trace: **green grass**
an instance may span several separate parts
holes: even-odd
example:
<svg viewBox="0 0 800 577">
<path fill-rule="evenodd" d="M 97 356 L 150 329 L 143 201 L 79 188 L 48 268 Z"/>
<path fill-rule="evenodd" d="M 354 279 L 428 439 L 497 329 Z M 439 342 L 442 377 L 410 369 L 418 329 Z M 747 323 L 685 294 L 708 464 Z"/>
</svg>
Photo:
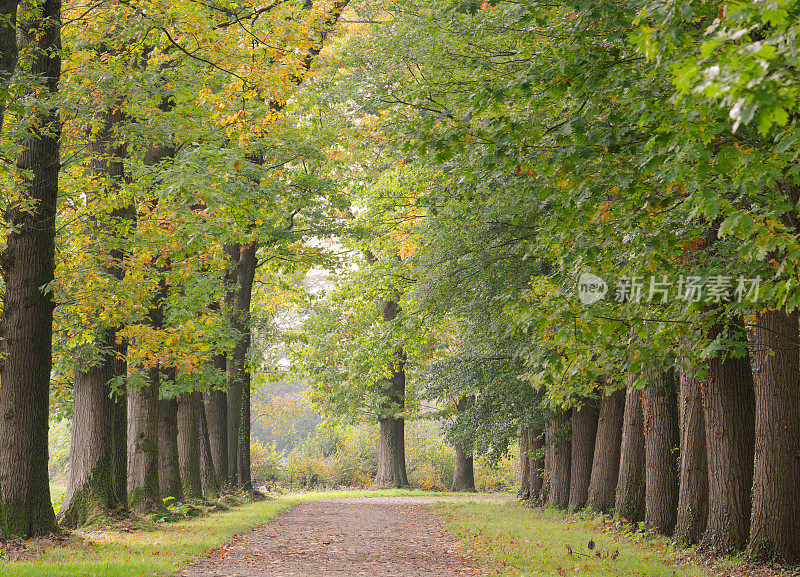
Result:
<svg viewBox="0 0 800 577">
<path fill-rule="evenodd" d="M 518 502 L 497 503 L 468 502 L 434 504 L 433 509 L 443 520 L 446 526 L 476 558 L 480 565 L 487 568 L 491 577 L 547 575 L 567 575 L 667 577 L 708 577 L 708 573 L 699 568 L 676 562 L 672 548 L 665 539 L 647 539 L 643 534 L 626 535 L 604 526 L 598 521 L 548 509 L 532 508 Z M 594 550 L 590 551 L 587 544 L 594 541 Z M 567 546 L 572 548 L 573 554 L 568 553 Z M 619 554 L 612 559 L 615 549 Z"/>
<path fill-rule="evenodd" d="M 129 533 L 94 531 L 78 531 L 74 533 L 76 538 L 66 545 L 53 547 L 48 541 L 30 541 L 30 550 L 44 549 L 28 561 L 0 561 L 0 576 L 29 577 L 117 577 L 170 576 L 208 551 L 221 545 L 237 534 L 270 520 L 280 512 L 301 501 L 368 496 L 445 496 L 449 494 L 427 492 L 416 490 L 361 491 L 333 491 L 283 495 L 277 499 L 247 504 L 227 511 L 185 521 L 160 525 L 154 530 Z"/>
</svg>

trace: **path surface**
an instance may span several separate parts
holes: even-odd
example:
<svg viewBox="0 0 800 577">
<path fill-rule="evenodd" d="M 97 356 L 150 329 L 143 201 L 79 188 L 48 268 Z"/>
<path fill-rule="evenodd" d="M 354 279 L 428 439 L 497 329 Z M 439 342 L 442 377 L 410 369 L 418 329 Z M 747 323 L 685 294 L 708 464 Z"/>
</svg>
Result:
<svg viewBox="0 0 800 577">
<path fill-rule="evenodd" d="M 465 499 L 457 497 L 366 497 L 307 502 L 296 505 L 269 523 L 242 535 L 180 573 L 184 577 L 353 577 L 358 576 L 405 577 L 448 577 L 481 575 L 469 557 L 443 528 L 440 522 L 426 507 L 430 503 Z"/>
</svg>

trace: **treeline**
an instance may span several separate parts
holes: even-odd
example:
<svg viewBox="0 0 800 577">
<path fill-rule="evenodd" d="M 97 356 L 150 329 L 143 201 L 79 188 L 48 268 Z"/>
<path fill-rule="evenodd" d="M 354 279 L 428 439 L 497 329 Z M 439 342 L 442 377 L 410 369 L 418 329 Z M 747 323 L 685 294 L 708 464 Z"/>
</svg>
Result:
<svg viewBox="0 0 800 577">
<path fill-rule="evenodd" d="M 755 401 L 749 363 L 740 359 L 728 361 L 725 374 L 699 378 L 695 372 L 648 372 L 643 390 L 635 385 L 636 376 L 629 376 L 629 387 L 612 391 L 600 386 L 601 398 L 588 399 L 570 409 L 553 412 L 539 428 L 522 425 L 519 431 L 521 458 L 521 497 L 535 502 L 576 511 L 586 508 L 614 515 L 629 523 L 643 522 L 648 529 L 673 537 L 682 544 L 700 544 L 717 552 L 728 553 L 747 548 L 757 554 L 764 554 L 766 521 L 780 515 L 782 504 L 764 499 L 794 485 L 781 482 L 780 476 L 754 477 L 755 433 Z"/>
<path fill-rule="evenodd" d="M 798 2 L 711 5 L 703 2 L 441 2 L 432 0 L 399 4 L 370 34 L 353 39 L 336 88 L 351 97 L 360 158 L 364 161 L 353 219 L 372 233 L 353 245 L 360 253 L 325 300 L 318 301 L 298 339 L 297 358 L 311 376 L 314 399 L 331 415 L 392 423 L 433 404 L 449 425 L 449 438 L 465 454 L 500 454 L 521 439 L 523 496 L 555 506 L 608 512 L 684 541 L 726 552 L 747 549 L 753 556 L 795 563 L 800 557 L 800 358 L 798 323 L 800 242 L 799 92 L 792 79 L 798 58 Z M 401 427 L 385 438 L 400 439 Z"/>
<path fill-rule="evenodd" d="M 43 0 L 4 3 L 0 20 L 0 145 L 2 190 L 0 372 L 0 538 L 46 535 L 60 524 L 74 528 L 115 511 L 150 512 L 164 507 L 163 498 L 212 498 L 222 489 L 252 491 L 250 466 L 250 375 L 261 366 L 282 292 L 314 264 L 327 261 L 322 250 L 305 243 L 340 229 L 339 213 L 348 203 L 332 188 L 324 152 L 335 130 L 318 107 L 299 90 L 336 30 L 347 1 L 214 4 L 152 0 L 104 4 Z M 49 417 L 72 419 L 68 488 L 57 518 L 51 505 L 47 466 Z M 287 114 L 290 97 L 303 113 Z"/>
</svg>

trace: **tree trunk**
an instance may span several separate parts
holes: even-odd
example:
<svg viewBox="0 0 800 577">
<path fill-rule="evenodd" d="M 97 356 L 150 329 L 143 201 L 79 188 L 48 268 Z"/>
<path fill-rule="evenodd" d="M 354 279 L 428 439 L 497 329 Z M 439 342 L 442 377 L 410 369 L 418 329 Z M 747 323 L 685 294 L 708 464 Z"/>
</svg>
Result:
<svg viewBox="0 0 800 577">
<path fill-rule="evenodd" d="M 683 368 L 680 373 L 679 411 L 680 421 L 680 473 L 678 507 L 675 539 L 688 546 L 700 542 L 706 527 L 708 514 L 708 475 L 705 438 L 705 420 L 703 415 L 702 384 L 693 371 Z"/>
<path fill-rule="evenodd" d="M 64 525 L 74 528 L 84 524 L 95 511 L 113 509 L 125 503 L 125 483 L 118 492 L 115 484 L 118 463 L 120 471 L 124 471 L 124 438 L 120 439 L 117 417 L 118 404 L 111 392 L 110 381 L 125 374 L 118 372 L 126 366 L 118 361 L 117 354 L 121 347 L 116 344 L 117 327 L 105 327 L 104 334 L 93 344 L 93 357 L 75 370 L 73 401 L 73 422 L 80 424 L 72 428 L 70 448 L 70 470 L 65 499 L 59 515 Z M 126 146 L 118 144 L 117 129 L 125 118 L 120 109 L 107 109 L 99 115 L 100 129 L 93 132 L 89 126 L 87 149 L 90 155 L 88 178 L 103 181 L 101 192 L 87 192 L 87 204 L 91 210 L 98 204 L 101 212 L 108 210 L 101 205 L 107 196 L 118 191 L 125 177 L 123 159 L 126 154 Z M 110 222 L 99 222 L 96 216 L 92 217 L 93 224 L 89 232 L 97 243 L 119 238 L 120 232 L 116 221 L 129 221 L 136 217 L 132 207 L 112 210 Z M 97 258 L 107 257 L 111 263 L 102 266 L 104 273 L 120 281 L 125 276 L 121 263 L 124 255 L 120 249 L 114 249 Z M 104 327 L 87 326 L 84 330 L 91 330 Z"/>
<path fill-rule="evenodd" d="M 587 499 L 587 503 L 594 511 L 609 512 L 614 509 L 616 488 L 619 471 L 621 439 L 626 395 L 625 389 L 619 389 L 611 394 L 603 396 L 600 406 L 595 446 L 592 465 L 592 470 Z"/>
<path fill-rule="evenodd" d="M 242 352 L 243 344 L 240 339 L 227 359 L 227 401 L 226 408 L 227 434 L 227 460 L 228 464 L 227 477 L 231 487 L 238 487 L 239 426 L 241 417 L 241 381 L 238 373 L 239 359 L 234 357 L 245 358 Z M 235 329 L 240 324 L 237 299 L 238 289 L 238 272 L 241 246 L 237 244 L 229 244 L 224 247 L 225 256 L 228 261 L 229 270 L 226 275 L 226 307 L 231 317 L 231 324 Z"/>
<path fill-rule="evenodd" d="M 227 392 L 218 390 L 213 390 L 204 395 L 204 402 L 205 414 L 207 422 L 209 443 L 212 460 L 220 486 L 224 488 L 228 483 L 228 457 L 227 426 Z M 222 361 L 226 362 L 223 356 Z"/>
<path fill-rule="evenodd" d="M 545 444 L 544 438 L 545 434 L 543 429 L 535 429 L 528 433 L 528 445 L 529 449 L 528 454 L 530 487 L 529 494 L 532 501 L 544 502 L 542 493 L 544 482 L 544 456 L 539 456 Z"/>
<path fill-rule="evenodd" d="M 239 426 L 239 450 L 237 478 L 241 489 L 248 492 L 253 490 L 251 474 L 251 458 L 250 453 L 251 431 L 251 373 L 246 367 L 242 375 L 243 377 L 241 396 L 241 414 Z M 248 333 L 247 340 L 248 349 L 250 345 L 250 337 Z"/>
<path fill-rule="evenodd" d="M 83 525 L 94 515 L 106 513 L 118 505 L 114 488 L 114 451 L 113 426 L 115 418 L 115 405 L 110 395 L 109 381 L 115 376 L 116 363 L 113 355 L 115 351 L 114 331 L 110 331 L 100 345 L 109 347 L 113 353 L 101 359 L 99 364 L 84 371 L 77 369 L 74 375 L 73 402 L 73 424 L 71 432 L 68 479 L 65 497 L 59 516 L 65 526 L 74 528 Z"/>
<path fill-rule="evenodd" d="M 209 436 L 205 403 L 201 399 L 198 414 L 199 421 L 198 436 L 198 441 L 200 453 L 201 478 L 202 492 L 203 496 L 210 499 L 216 499 L 220 491 L 220 486 L 213 460 L 212 448 Z"/>
<path fill-rule="evenodd" d="M 177 500 L 183 500 L 184 496 L 181 478 L 178 441 L 178 401 L 174 398 L 159 401 L 158 452 L 158 475 L 161 497 L 171 497 Z"/>
<path fill-rule="evenodd" d="M 229 426 L 232 411 L 238 411 L 237 428 L 234 438 L 237 446 L 236 471 L 237 486 L 246 491 L 252 490 L 250 455 L 250 372 L 246 362 L 251 341 L 250 328 L 250 310 L 253 284 L 257 262 L 256 258 L 257 244 L 255 240 L 241 248 L 237 268 L 237 287 L 234 312 L 234 327 L 240 332 L 241 336 L 232 354 L 233 367 L 229 377 L 229 391 L 231 391 L 231 382 L 235 382 L 237 404 L 228 407 Z"/>
<path fill-rule="evenodd" d="M 392 377 L 384 391 L 384 404 L 382 408 L 386 414 L 379 418 L 380 430 L 380 439 L 377 474 L 374 483 L 374 487 L 405 487 L 409 485 L 406 470 L 404 433 L 404 419 L 395 415 L 404 409 L 405 403 L 405 375 L 402 357 L 398 368 L 392 368 Z"/>
<path fill-rule="evenodd" d="M 550 430 L 549 420 L 545 425 L 543 435 L 545 443 L 544 459 L 543 478 L 543 484 L 541 494 L 541 500 L 542 504 L 548 504 L 551 484 L 553 463 L 553 448 L 551 442 L 552 434 Z"/>
<path fill-rule="evenodd" d="M 750 357 L 732 358 L 713 358 L 708 365 L 709 376 L 702 388 L 708 473 L 708 518 L 703 544 L 716 552 L 729 553 L 745 548 L 749 535 L 755 435 L 755 404 Z M 741 327 L 737 330 L 743 335 L 745 329 Z"/>
<path fill-rule="evenodd" d="M 377 472 L 374 487 L 405 487 L 409 485 L 406 468 L 404 429 L 404 418 L 399 415 L 405 411 L 405 351 L 398 347 L 390 366 L 391 378 L 383 383 L 382 400 L 379 409 L 380 439 Z M 390 299 L 383 304 L 383 322 L 387 323 L 395 320 L 401 311 L 397 300 Z M 368 252 L 367 260 L 371 265 L 376 261 L 375 256 Z"/>
<path fill-rule="evenodd" d="M 128 401 L 126 393 L 119 393 L 114 396 L 114 421 L 113 432 L 114 454 L 114 488 L 117 505 L 122 508 L 128 508 L 127 495 L 127 405 Z"/>
<path fill-rule="evenodd" d="M 626 394 L 620 450 L 620 460 L 617 489 L 615 504 L 615 515 L 630 522 L 640 521 L 644 518 L 645 508 L 645 476 L 644 472 L 645 458 L 642 407 L 642 390 L 633 387 L 637 376 L 629 374 L 627 378 Z"/>
<path fill-rule="evenodd" d="M 473 456 L 470 450 L 465 450 L 463 446 L 455 446 L 454 476 L 451 490 L 454 492 L 475 492 L 475 487 L 473 461 Z"/>
<path fill-rule="evenodd" d="M 549 506 L 559 508 L 565 508 L 569 505 L 570 482 L 571 447 L 569 426 L 570 422 L 570 412 L 559 410 L 550 420 L 548 424 L 548 443 L 552 448 L 551 456 L 552 460 L 550 486 L 548 501 Z"/>
<path fill-rule="evenodd" d="M 748 334 L 755 396 L 755 457 L 751 527 L 749 546 L 750 553 L 763 559 L 776 559 L 790 564 L 800 560 L 800 379 L 798 372 L 800 365 L 800 350 L 798 346 L 798 310 L 788 313 L 784 310 L 767 310 L 759 314 Z"/>
<path fill-rule="evenodd" d="M 241 390 L 241 382 L 235 380 L 232 376 L 236 372 L 234 358 L 229 358 L 228 363 L 229 368 L 228 371 L 227 412 L 227 442 L 228 464 L 228 477 L 231 488 L 238 487 L 239 428 L 241 416 L 241 403 L 242 399 Z"/>
<path fill-rule="evenodd" d="M 528 454 L 530 448 L 528 432 L 524 425 L 520 424 L 519 429 L 520 470 L 520 486 L 518 494 L 519 498 L 523 500 L 527 500 L 531 497 L 530 492 L 530 460 Z"/>
<path fill-rule="evenodd" d="M 665 372 L 651 371 L 648 385 L 642 395 L 644 424 L 646 473 L 645 480 L 645 523 L 648 528 L 663 535 L 671 535 L 675 527 L 677 515 L 678 495 L 678 446 L 679 442 L 677 400 L 677 381 L 675 372 L 671 370 Z"/>
<path fill-rule="evenodd" d="M 463 492 L 474 492 L 475 488 L 472 445 L 465 443 L 455 446 L 454 475 L 451 490 Z M 463 412 L 470 408 L 474 400 L 474 396 L 471 395 L 460 398 L 456 404 L 456 411 Z"/>
<path fill-rule="evenodd" d="M 159 460 L 158 456 L 159 442 L 158 436 L 159 422 L 159 382 L 160 378 L 158 369 L 149 369 L 146 382 L 137 386 L 131 385 L 128 391 L 128 428 L 127 433 L 128 477 L 127 481 L 128 495 L 128 507 L 135 511 L 149 512 L 160 508 L 162 504 L 159 483 Z"/>
<path fill-rule="evenodd" d="M 8 82 L 12 76 L 17 64 L 18 51 L 17 38 L 17 13 L 19 0 L 4 0 L 0 5 L 0 134 L 4 125 L 4 118 L 7 105 Z"/>
<path fill-rule="evenodd" d="M 588 499 L 588 489 L 590 482 L 599 414 L 599 409 L 597 401 L 586 399 L 581 406 L 572 408 L 571 425 L 572 429 L 570 479 L 569 508 L 573 511 L 581 510 L 586 504 Z"/>
<path fill-rule="evenodd" d="M 4 517 L 0 524 L 0 531 L 8 535 L 29 537 L 46 534 L 56 529 L 56 521 L 50 498 L 48 471 L 48 419 L 50 374 L 52 362 L 53 295 L 40 288 L 52 282 L 55 268 L 55 226 L 60 160 L 59 154 L 61 126 L 55 107 L 46 104 L 38 109 L 20 141 L 15 188 L 21 201 L 9 203 L 3 216 L 6 224 L 5 248 L 0 256 L 0 264 L 4 285 L 2 312 L 0 316 L 0 448 L 0 500 Z M 28 62 L 31 74 L 45 79 L 47 89 L 40 96 L 31 91 L 28 99 L 48 99 L 57 89 L 60 72 L 60 0 L 41 0 L 31 3 L 42 11 L 29 22 L 22 16 L 18 30 L 20 46 L 35 53 Z M 13 49 L 11 54 L 1 56 L 3 78 L 7 78 L 7 69 L 16 53 Z M 12 46 L 11 30 L 3 26 L 0 36 L 5 48 Z M 2 12 L 9 14 L 15 12 L 7 7 Z M 33 5 L 25 11 L 31 14 Z"/>
<path fill-rule="evenodd" d="M 163 505 L 159 483 L 159 411 L 160 373 L 158 367 L 148 367 L 146 382 L 139 386 L 128 386 L 128 504 L 132 510 L 145 512 L 161 509 Z M 164 271 L 158 271 L 159 278 L 158 287 L 152 297 L 146 323 L 154 329 L 162 329 L 164 324 L 164 301 L 169 294 Z M 176 148 L 168 143 L 156 143 L 145 150 L 143 160 L 144 166 L 155 167 L 175 156 Z M 163 96 L 158 107 L 163 112 L 168 112 L 174 108 L 173 99 Z M 154 207 L 157 201 L 157 196 L 148 201 Z M 156 258 L 151 261 L 155 269 Z"/>
<path fill-rule="evenodd" d="M 185 393 L 178 399 L 177 412 L 177 450 L 180 469 L 180 477 L 185 498 L 201 499 L 203 495 L 201 475 L 199 434 L 200 428 L 199 414 L 201 402 L 201 393 L 197 392 Z"/>
</svg>

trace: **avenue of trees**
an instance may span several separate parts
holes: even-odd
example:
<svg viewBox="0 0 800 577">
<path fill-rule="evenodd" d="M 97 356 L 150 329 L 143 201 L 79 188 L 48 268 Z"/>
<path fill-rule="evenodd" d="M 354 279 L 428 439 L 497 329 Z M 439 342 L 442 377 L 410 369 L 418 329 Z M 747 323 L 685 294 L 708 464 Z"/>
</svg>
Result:
<svg viewBox="0 0 800 577">
<path fill-rule="evenodd" d="M 262 355 L 250 332 L 267 339 L 280 285 L 325 260 L 304 239 L 323 238 L 339 227 L 339 212 L 348 205 L 330 182 L 324 153 L 336 128 L 309 104 L 302 114 L 285 114 L 286 105 L 298 93 L 325 47 L 332 41 L 348 1 L 280 1 L 265 3 L 109 2 L 12 1 L 4 3 L 0 31 L 2 119 L 2 193 L 0 369 L 0 538 L 45 535 L 61 525 L 75 528 L 116 511 L 150 512 L 164 507 L 163 498 L 213 497 L 223 488 L 250 492 L 250 378 Z M 72 418 L 68 481 L 64 503 L 55 515 L 48 483 L 48 421 L 51 414 Z"/>
<path fill-rule="evenodd" d="M 353 264 L 337 273 L 333 290 L 313 302 L 303 329 L 295 337 L 294 357 L 312 381 L 312 396 L 325 413 L 344 419 L 380 421 L 386 455 L 402 452 L 402 419 L 418 417 L 433 405 L 449 427 L 448 439 L 458 448 L 454 488 L 469 488 L 469 458 L 476 453 L 498 455 L 520 440 L 522 497 L 557 507 L 606 512 L 687 543 L 722 552 L 746 550 L 756 558 L 800 561 L 800 348 L 798 339 L 799 165 L 797 2 L 530 2 L 425 0 L 400 2 L 373 18 L 373 32 L 352 39 L 328 90 L 341 93 L 355 124 L 349 148 L 362 167 L 350 182 L 354 224 L 367 232 L 350 244 Z M 404 485 L 404 473 L 391 456 L 379 479 L 388 484 Z"/>
<path fill-rule="evenodd" d="M 456 451 L 453 489 L 473 490 L 473 456 L 499 457 L 519 442 L 521 497 L 556 507 L 606 512 L 691 544 L 788 562 L 800 561 L 800 215 L 800 86 L 796 81 L 800 6 L 789 0 L 753 3 L 656 0 L 535 2 L 427 0 L 352 5 L 346 0 L 276 0 L 264 3 L 145 0 L 60 5 L 58 0 L 7 1 L 0 26 L 3 167 L 0 348 L 0 531 L 5 536 L 37 536 L 56 528 L 47 481 L 47 425 L 51 413 L 73 418 L 69 482 L 58 520 L 74 528 L 109 510 L 153 511 L 163 499 L 211 496 L 227 486 L 250 491 L 250 393 L 260 380 L 302 376 L 320 413 L 331 420 L 380 424 L 377 486 L 406 486 L 405 421 L 414 417 L 439 419 Z M 303 289 L 302 278 L 314 267 L 330 270 L 325 286 Z M 290 308 L 300 313 L 292 327 L 278 326 L 272 315 Z"/>
</svg>

